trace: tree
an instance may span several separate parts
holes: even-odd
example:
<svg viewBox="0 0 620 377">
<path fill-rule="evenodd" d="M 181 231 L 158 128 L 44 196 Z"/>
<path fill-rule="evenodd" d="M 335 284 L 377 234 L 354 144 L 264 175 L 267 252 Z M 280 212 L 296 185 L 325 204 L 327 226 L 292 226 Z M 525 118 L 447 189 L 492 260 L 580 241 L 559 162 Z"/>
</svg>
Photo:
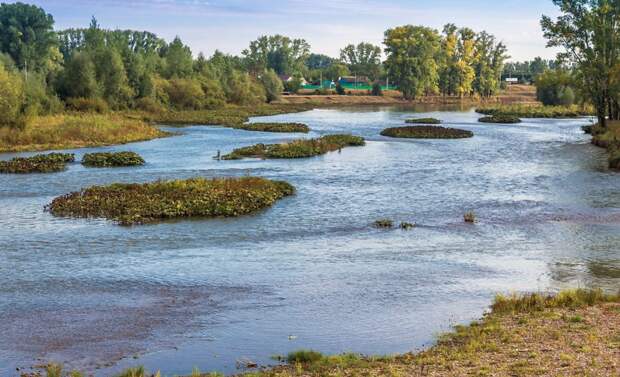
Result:
<svg viewBox="0 0 620 377">
<path fill-rule="evenodd" d="M 284 89 L 282 82 L 274 70 L 267 70 L 261 75 L 260 80 L 265 90 L 267 102 L 269 103 L 278 99 L 279 99 Z"/>
<path fill-rule="evenodd" d="M 10 72 L 0 63 L 0 126 L 19 126 L 24 94 L 22 81 L 18 74 Z"/>
<path fill-rule="evenodd" d="M 242 52 L 246 63 L 247 68 L 252 74 L 257 75 L 263 72 L 267 69 L 273 69 L 278 75 L 292 75 L 303 71 L 305 62 L 309 55 L 310 45 L 303 39 L 291 39 L 288 37 L 280 35 L 262 36 L 256 40 L 251 42 L 249 48 Z"/>
<path fill-rule="evenodd" d="M 620 12 L 620 2 L 612 0 L 553 0 L 554 4 L 559 7 L 562 14 L 555 21 L 547 16 L 543 16 L 541 23 L 549 47 L 561 47 L 565 50 L 558 58 L 570 61 L 576 66 L 581 87 L 595 106 L 599 123 L 604 129 L 607 124 L 607 115 L 611 119 L 620 119 L 620 109 L 617 93 L 613 93 L 613 78 L 614 68 L 618 65 L 620 50 L 620 24 L 618 20 Z"/>
<path fill-rule="evenodd" d="M 357 75 L 361 75 L 368 76 L 372 81 L 379 77 L 381 70 L 381 47 L 368 43 L 362 42 L 356 46 L 351 44 L 342 49 L 340 53 L 340 60 L 346 64 L 351 72 Z"/>
<path fill-rule="evenodd" d="M 8 53 L 20 69 L 28 68 L 29 70 L 44 69 L 56 63 L 58 58 L 57 40 L 53 29 L 54 21 L 52 16 L 39 7 L 18 2 L 12 4 L 0 3 L 0 52 Z"/>
<path fill-rule="evenodd" d="M 438 91 L 438 66 L 436 60 L 440 44 L 440 38 L 437 31 L 427 27 L 407 25 L 385 31 L 385 41 L 387 57 L 386 66 L 406 99 L 410 100 L 422 95 L 434 93 Z"/>
<path fill-rule="evenodd" d="M 102 89 L 97 81 L 95 65 L 87 52 L 75 52 L 66 65 L 62 77 L 62 93 L 65 98 L 94 98 L 101 97 Z"/>
<path fill-rule="evenodd" d="M 165 66 L 165 76 L 168 78 L 182 78 L 189 77 L 193 71 L 193 60 L 192 53 L 189 47 L 185 46 L 179 37 L 176 37 L 167 47 L 164 52 Z"/>
<path fill-rule="evenodd" d="M 475 70 L 476 78 L 474 82 L 474 88 L 477 93 L 484 97 L 489 97 L 493 95 L 499 90 L 500 86 L 501 75 L 505 61 L 508 57 L 506 54 L 507 50 L 504 44 L 500 42 L 496 42 L 495 37 L 485 32 L 482 32 L 477 35 L 475 43 L 476 53 L 476 59 Z"/>
<path fill-rule="evenodd" d="M 536 81 L 537 99 L 545 105 L 570 105 L 574 103 L 575 97 L 574 91 L 571 87 L 573 84 L 573 78 L 570 73 L 564 70 L 548 70 L 537 76 L 538 77 Z"/>
</svg>

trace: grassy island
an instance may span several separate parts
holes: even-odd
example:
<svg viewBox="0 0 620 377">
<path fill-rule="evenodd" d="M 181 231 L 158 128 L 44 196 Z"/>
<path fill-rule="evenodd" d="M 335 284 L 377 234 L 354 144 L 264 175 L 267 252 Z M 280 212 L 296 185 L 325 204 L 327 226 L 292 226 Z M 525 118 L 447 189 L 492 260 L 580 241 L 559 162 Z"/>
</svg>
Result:
<svg viewBox="0 0 620 377">
<path fill-rule="evenodd" d="M 521 104 L 512 104 L 508 105 L 491 105 L 480 107 L 475 110 L 478 113 L 486 115 L 507 116 L 511 116 L 523 118 L 575 118 L 585 116 L 594 115 L 594 111 L 591 107 L 574 105 L 566 106 L 550 106 Z"/>
<path fill-rule="evenodd" d="M 270 206 L 278 200 L 294 193 L 294 187 L 285 182 L 253 177 L 214 179 L 197 178 L 186 180 L 163 181 L 141 184 L 114 184 L 107 186 L 94 186 L 56 198 L 46 208 L 53 216 L 84 218 L 105 218 L 123 225 L 129 225 L 151 223 L 161 219 L 196 217 L 234 217 L 252 213 Z"/>
<path fill-rule="evenodd" d="M 350 146 L 361 146 L 365 145 L 364 138 L 350 135 L 328 135 L 315 139 L 303 139 L 281 144 L 258 144 L 251 146 L 237 149 L 221 158 L 225 160 L 233 160 L 245 158 L 283 159 L 306 158 L 321 155 Z"/>
<path fill-rule="evenodd" d="M 521 119 L 515 116 L 509 115 L 493 115 L 489 116 L 483 117 L 479 119 L 479 122 L 485 123 L 508 124 L 516 124 L 521 123 Z"/>
<path fill-rule="evenodd" d="M 73 154 L 57 153 L 49 153 L 51 154 L 37 155 L 25 158 L 17 157 L 7 161 L 0 161 L 0 173 L 18 174 L 37 173 L 46 173 L 62 171 L 66 168 L 66 163 L 75 161 L 75 157 Z"/>
<path fill-rule="evenodd" d="M 435 126 L 410 126 L 406 127 L 398 127 L 385 129 L 381 133 L 382 136 L 397 138 L 407 138 L 430 139 L 451 139 L 470 138 L 474 136 L 473 132 L 465 130 Z"/>
<path fill-rule="evenodd" d="M 116 152 L 112 153 L 89 153 L 84 155 L 82 162 L 83 166 L 94 167 L 112 167 L 135 166 L 144 165 L 145 161 L 141 156 L 133 152 Z"/>
<path fill-rule="evenodd" d="M 307 125 L 299 123 L 248 123 L 236 128 L 251 131 L 266 132 L 289 133 L 307 133 L 311 130 Z"/>
<path fill-rule="evenodd" d="M 416 118 L 412 119 L 407 119 L 405 122 L 409 124 L 441 124 L 442 122 L 443 121 L 433 118 Z"/>
</svg>

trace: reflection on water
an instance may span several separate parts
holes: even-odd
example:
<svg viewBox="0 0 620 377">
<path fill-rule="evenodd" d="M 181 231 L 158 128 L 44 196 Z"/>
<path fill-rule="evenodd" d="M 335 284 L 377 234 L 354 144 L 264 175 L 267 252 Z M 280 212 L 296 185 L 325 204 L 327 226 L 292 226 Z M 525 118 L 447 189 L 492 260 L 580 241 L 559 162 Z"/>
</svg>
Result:
<svg viewBox="0 0 620 377">
<path fill-rule="evenodd" d="M 61 361 L 105 375 L 124 367 L 140 363 L 169 375 L 187 373 L 192 366 L 234 372 L 236 359 L 242 357 L 269 364 L 269 356 L 300 348 L 311 348 L 327 352 L 395 353 L 426 346 L 437 332 L 480 315 L 496 291 L 557 289 L 569 286 L 600 286 L 614 291 L 620 284 L 620 199 L 618 188 L 620 176 L 605 170 L 605 152 L 590 145 L 579 128 L 589 120 L 527 120 L 521 125 L 480 125 L 474 112 L 456 108 L 363 108 L 324 110 L 268 117 L 270 121 L 305 122 L 314 130 L 308 135 L 265 134 L 215 127 L 187 127 L 181 136 L 124 146 L 76 150 L 77 157 L 92 151 L 134 150 L 144 156 L 148 164 L 139 168 L 87 169 L 76 163 L 60 174 L 0 175 L 0 376 L 10 376 L 15 367 L 29 366 L 38 358 Z M 50 217 L 42 208 L 54 197 L 89 185 L 201 176 L 241 176 L 249 173 L 289 181 L 297 187 L 298 194 L 257 215 L 235 219 L 176 221 L 131 228 L 119 227 L 102 220 L 75 220 Z M 213 155 L 257 142 L 270 143 L 336 132 L 357 134 L 369 139 L 367 146 L 315 158 L 289 161 L 214 161 Z M 383 128 L 401 125 L 411 116 L 438 117 L 447 125 L 472 130 L 477 136 L 464 140 L 393 140 L 378 135 Z M 379 217 L 419 223 L 414 231 L 380 231 L 369 226 Z M 481 222 L 475 226 L 463 225 L 462 214 L 473 209 Z"/>
</svg>

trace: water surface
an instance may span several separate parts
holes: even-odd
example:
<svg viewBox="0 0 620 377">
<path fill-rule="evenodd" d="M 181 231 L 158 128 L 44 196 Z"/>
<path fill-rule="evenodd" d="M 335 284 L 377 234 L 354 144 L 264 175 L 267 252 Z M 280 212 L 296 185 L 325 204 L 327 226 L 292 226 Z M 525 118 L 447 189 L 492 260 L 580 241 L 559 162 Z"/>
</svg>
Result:
<svg viewBox="0 0 620 377">
<path fill-rule="evenodd" d="M 50 359 L 106 376 L 124 367 L 141 364 L 167 375 L 189 373 L 192 367 L 235 373 L 238 358 L 270 363 L 269 356 L 307 347 L 331 354 L 347 351 L 375 354 L 405 352 L 430 344 L 438 332 L 480 316 L 496 292 L 598 286 L 612 290 L 620 287 L 620 175 L 607 170 L 605 151 L 592 146 L 579 128 L 590 120 L 528 120 L 518 125 L 479 124 L 473 111 L 437 111 L 390 108 L 356 108 L 345 110 L 322 110 L 252 119 L 307 123 L 314 130 L 310 135 L 260 133 L 216 127 L 186 127 L 180 136 L 121 146 L 75 150 L 78 160 L 86 152 L 130 150 L 140 153 L 148 163 L 138 168 L 94 169 L 72 164 L 65 173 L 0 176 L 0 376 L 14 376 L 16 367 L 27 367 Z M 121 227 L 104 220 L 54 218 L 42 209 L 55 197 L 90 185 L 196 177 L 241 176 L 249 174 L 290 181 L 298 192 L 257 215 L 231 219 L 169 221 L 151 226 Z M 350 133 L 368 138 L 367 146 L 303 160 L 270 160 L 214 161 L 213 155 L 258 142 L 269 143 L 302 137 L 314 137 L 329 133 Z M 475 138 L 460 140 L 396 140 L 378 136 L 383 127 L 398 126 L 411 116 L 440 118 L 448 125 L 474 131 Z M 380 218 L 418 223 L 413 231 L 372 229 L 371 223 Z M 474 226 L 463 225 L 462 215 L 474 209 L 480 222 Z"/>
</svg>

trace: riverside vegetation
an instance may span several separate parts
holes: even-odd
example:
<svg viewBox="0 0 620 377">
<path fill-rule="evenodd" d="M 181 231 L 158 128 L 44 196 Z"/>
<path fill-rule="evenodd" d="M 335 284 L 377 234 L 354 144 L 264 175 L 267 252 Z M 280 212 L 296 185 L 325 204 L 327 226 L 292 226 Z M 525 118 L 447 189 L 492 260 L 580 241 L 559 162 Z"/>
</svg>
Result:
<svg viewBox="0 0 620 377">
<path fill-rule="evenodd" d="M 299 123 L 249 123 L 238 128 L 250 131 L 267 132 L 290 133 L 307 133 L 311 130 L 307 125 Z"/>
<path fill-rule="evenodd" d="M 114 221 L 122 225 L 130 225 L 150 223 L 163 219 L 186 217 L 234 217 L 252 213 L 270 206 L 278 200 L 294 193 L 294 187 L 285 182 L 253 177 L 213 179 L 197 178 L 185 180 L 161 181 L 142 184 L 114 184 L 107 186 L 94 186 L 56 198 L 45 208 L 54 216 L 81 218 L 103 218 Z"/>
<path fill-rule="evenodd" d="M 489 105 L 480 107 L 475 110 L 478 113 L 493 116 L 505 116 L 525 118 L 574 118 L 593 115 L 594 111 L 591 106 L 580 106 L 576 105 L 562 106 L 547 106 L 539 105 L 517 104 L 513 104 L 509 105 Z"/>
<path fill-rule="evenodd" d="M 141 156 L 134 152 L 117 152 L 111 153 L 104 152 L 100 153 L 89 153 L 84 155 L 82 162 L 83 166 L 94 167 L 112 167 L 135 166 L 144 165 L 145 161 Z"/>
<path fill-rule="evenodd" d="M 0 161 L 0 173 L 22 174 L 31 173 L 46 173 L 62 171 L 66 168 L 66 163 L 74 162 L 75 158 L 74 154 L 60 153 L 49 153 L 51 154 L 37 155 L 30 157 L 17 157 L 7 161 Z"/>
<path fill-rule="evenodd" d="M 404 122 L 411 124 L 427 124 L 431 125 L 442 124 L 441 120 L 440 120 L 433 118 L 415 118 L 411 119 L 408 119 Z"/>
<path fill-rule="evenodd" d="M 339 150 L 345 147 L 354 146 L 361 146 L 365 145 L 365 140 L 361 137 L 349 135 L 327 135 L 316 139 L 305 139 L 279 144 L 258 144 L 233 150 L 233 152 L 223 156 L 222 159 L 227 160 L 235 160 L 245 158 L 282 159 L 306 158 L 325 154 L 331 151 Z"/>
<path fill-rule="evenodd" d="M 509 115 L 502 115 L 496 114 L 498 115 L 493 115 L 480 118 L 479 122 L 485 123 L 508 124 L 514 124 L 521 123 L 521 119 L 515 116 Z"/>
<path fill-rule="evenodd" d="M 592 133 L 592 142 L 593 144 L 607 149 L 609 157 L 608 156 L 609 167 L 612 169 L 620 169 L 620 121 L 609 121 L 605 129 L 598 124 L 586 129 L 586 132 Z"/>
<path fill-rule="evenodd" d="M 565 290 L 556 294 L 531 293 L 527 294 L 497 295 L 489 311 L 483 318 L 468 325 L 456 325 L 453 331 L 439 336 L 435 345 L 421 352 L 387 356 L 365 356 L 351 353 L 329 356 L 310 350 L 299 350 L 278 358 L 287 361 L 287 364 L 270 369 L 242 374 L 238 377 L 251 377 L 396 376 L 432 376 L 441 377 L 464 376 L 541 376 L 553 371 L 553 375 L 580 377 L 587 376 L 616 376 L 620 371 L 618 363 L 618 353 L 620 326 L 620 294 L 606 294 L 600 290 Z M 124 377 L 147 377 L 143 367 L 129 369 L 118 376 Z M 62 377 L 62 369 L 57 363 L 47 366 L 47 377 Z M 191 377 L 224 377 L 219 373 L 202 373 L 195 369 Z M 71 372 L 70 376 L 81 377 L 80 372 Z"/>
<path fill-rule="evenodd" d="M 470 138 L 474 136 L 473 132 L 466 130 L 434 126 L 411 126 L 407 127 L 402 127 L 388 128 L 382 131 L 380 135 L 395 138 L 406 138 L 429 139 L 451 139 Z"/>
</svg>

